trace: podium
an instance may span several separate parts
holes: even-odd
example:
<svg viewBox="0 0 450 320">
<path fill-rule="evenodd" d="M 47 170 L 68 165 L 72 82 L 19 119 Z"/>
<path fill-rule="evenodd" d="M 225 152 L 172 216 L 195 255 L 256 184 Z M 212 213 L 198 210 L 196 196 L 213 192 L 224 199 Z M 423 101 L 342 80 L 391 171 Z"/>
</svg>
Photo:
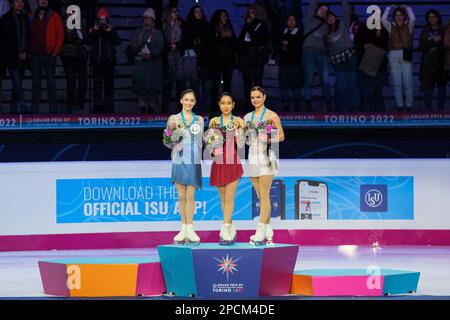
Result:
<svg viewBox="0 0 450 320">
<path fill-rule="evenodd" d="M 40 261 L 38 263 L 45 294 L 66 297 L 102 297 L 152 295 L 161 295 L 166 291 L 160 263 L 158 257 L 126 257 L 94 258 L 75 258 Z"/>
<path fill-rule="evenodd" d="M 224 246 L 206 243 L 195 246 L 165 245 L 157 246 L 165 282 L 168 293 L 177 296 L 227 299 L 228 298 L 254 298 L 262 296 L 277 296 L 289 294 L 299 246 L 278 244 L 267 246 L 254 246 L 249 244 L 237 243 L 231 246 Z"/>
<path fill-rule="evenodd" d="M 395 294 L 401 294 L 416 293 L 420 275 L 420 272 L 400 270 L 384 269 L 375 270 L 357 269 L 315 269 L 313 270 L 300 270 L 294 272 L 291 292 L 292 294 L 310 296 L 385 296 Z"/>
</svg>

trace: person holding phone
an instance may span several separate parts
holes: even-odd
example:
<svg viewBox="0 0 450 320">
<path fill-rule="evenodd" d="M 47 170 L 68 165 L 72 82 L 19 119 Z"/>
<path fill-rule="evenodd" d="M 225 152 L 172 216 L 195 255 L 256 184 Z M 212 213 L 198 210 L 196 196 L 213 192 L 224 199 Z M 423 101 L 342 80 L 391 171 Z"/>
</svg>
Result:
<svg viewBox="0 0 450 320">
<path fill-rule="evenodd" d="M 210 179 L 210 186 L 217 186 L 220 197 L 222 210 L 224 219 L 220 232 L 220 244 L 228 245 L 234 243 L 236 238 L 236 230 L 232 222 L 232 216 L 234 209 L 235 195 L 239 180 L 243 174 L 242 164 L 238 155 L 237 148 L 241 148 L 245 146 L 244 123 L 243 119 L 232 114 L 235 107 L 235 102 L 230 93 L 224 92 L 219 100 L 219 105 L 221 112 L 221 116 L 211 119 L 209 126 L 210 130 L 214 130 L 223 136 L 224 140 L 223 147 L 213 150 L 214 154 L 214 161 L 212 165 Z"/>
<path fill-rule="evenodd" d="M 97 19 L 95 25 L 89 32 L 88 43 L 91 47 L 90 54 L 90 61 L 93 70 L 94 88 L 94 108 L 93 113 L 114 113 L 114 85 L 116 58 L 116 48 L 121 44 L 121 40 L 116 30 L 110 21 L 110 15 L 106 9 L 100 8 L 97 14 Z"/>
<path fill-rule="evenodd" d="M 167 143 L 167 139 L 164 144 L 172 150 L 172 181 L 175 185 L 178 193 L 178 203 L 180 214 L 182 221 L 181 231 L 174 238 L 174 244 L 200 244 L 200 239 L 193 227 L 193 221 L 195 210 L 195 191 L 202 188 L 202 172 L 201 168 L 202 146 L 202 139 L 204 128 L 204 120 L 201 116 L 195 115 L 192 111 L 196 104 L 196 94 L 194 90 L 189 89 L 182 92 L 180 96 L 180 102 L 182 106 L 182 111 L 175 115 L 170 116 L 168 120 L 164 135 L 171 137 L 171 142 Z"/>
<path fill-rule="evenodd" d="M 255 233 L 250 239 L 250 243 L 254 245 L 263 245 L 266 239 L 268 244 L 273 243 L 273 231 L 270 222 L 271 213 L 270 194 L 273 179 L 277 172 L 278 168 L 278 157 L 272 147 L 273 144 L 284 141 L 285 137 L 281 121 L 279 117 L 276 113 L 265 106 L 266 96 L 265 90 L 261 87 L 257 86 L 250 91 L 250 98 L 255 110 L 247 114 L 244 119 L 246 126 L 247 142 L 249 146 L 248 163 L 249 161 L 248 174 L 252 184 L 260 201 L 260 220 Z"/>
</svg>

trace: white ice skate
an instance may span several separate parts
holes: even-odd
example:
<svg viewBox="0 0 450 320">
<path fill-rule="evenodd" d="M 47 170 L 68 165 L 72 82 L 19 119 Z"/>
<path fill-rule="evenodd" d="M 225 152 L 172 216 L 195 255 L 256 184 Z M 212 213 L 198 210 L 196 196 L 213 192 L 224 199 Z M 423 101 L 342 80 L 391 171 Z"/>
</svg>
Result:
<svg viewBox="0 0 450 320">
<path fill-rule="evenodd" d="M 256 229 L 256 233 L 252 236 L 250 238 L 250 244 L 257 246 L 260 246 L 265 244 L 264 239 L 265 241 L 265 227 L 266 225 L 262 223 L 259 223 Z"/>
<path fill-rule="evenodd" d="M 175 236 L 173 240 L 175 245 L 181 245 L 185 242 L 186 238 L 186 224 L 182 224 L 181 229 L 181 231 Z"/>
<path fill-rule="evenodd" d="M 200 239 L 199 237 L 194 230 L 193 225 L 191 224 L 187 225 L 186 225 L 185 244 L 198 245 L 200 244 Z"/>
<path fill-rule="evenodd" d="M 236 235 L 236 231 L 233 225 L 231 224 L 223 224 L 221 228 L 220 235 L 219 244 L 222 245 L 232 245 L 235 241 Z"/>
<path fill-rule="evenodd" d="M 273 237 L 274 233 L 272 228 L 270 224 L 266 224 L 265 227 L 265 232 L 266 244 L 269 245 L 273 245 Z"/>
</svg>

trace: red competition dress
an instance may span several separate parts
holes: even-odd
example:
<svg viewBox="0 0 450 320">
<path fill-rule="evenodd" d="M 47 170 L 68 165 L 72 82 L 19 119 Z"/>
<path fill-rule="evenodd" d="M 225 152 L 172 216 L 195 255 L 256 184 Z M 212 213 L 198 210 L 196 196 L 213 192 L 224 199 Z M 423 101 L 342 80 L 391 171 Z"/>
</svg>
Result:
<svg viewBox="0 0 450 320">
<path fill-rule="evenodd" d="M 243 174 L 243 168 L 237 152 L 237 146 L 242 147 L 245 143 L 245 137 L 242 129 L 238 129 L 234 128 L 233 121 L 234 117 L 232 115 L 230 123 L 226 126 L 223 125 L 222 115 L 221 118 L 221 125 L 220 127 L 223 134 L 224 140 L 223 153 L 215 156 L 214 161 L 212 165 L 210 179 L 210 185 L 212 186 L 223 187 L 241 178 Z"/>
</svg>

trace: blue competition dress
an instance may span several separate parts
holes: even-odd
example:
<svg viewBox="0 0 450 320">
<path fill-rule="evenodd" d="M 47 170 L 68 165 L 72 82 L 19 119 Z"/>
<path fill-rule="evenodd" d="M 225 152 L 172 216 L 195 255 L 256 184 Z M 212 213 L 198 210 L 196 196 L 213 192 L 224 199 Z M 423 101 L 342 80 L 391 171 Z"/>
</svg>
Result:
<svg viewBox="0 0 450 320">
<path fill-rule="evenodd" d="M 186 123 L 183 113 L 181 113 L 176 117 L 182 119 L 185 127 L 183 134 L 184 138 L 180 144 L 182 150 L 172 149 L 172 171 L 171 173 L 172 183 L 180 183 L 178 184 L 193 186 L 197 189 L 202 189 L 202 167 L 201 169 L 203 135 L 204 127 L 204 121 L 202 117 L 193 114 L 193 118 L 190 124 Z"/>
</svg>

